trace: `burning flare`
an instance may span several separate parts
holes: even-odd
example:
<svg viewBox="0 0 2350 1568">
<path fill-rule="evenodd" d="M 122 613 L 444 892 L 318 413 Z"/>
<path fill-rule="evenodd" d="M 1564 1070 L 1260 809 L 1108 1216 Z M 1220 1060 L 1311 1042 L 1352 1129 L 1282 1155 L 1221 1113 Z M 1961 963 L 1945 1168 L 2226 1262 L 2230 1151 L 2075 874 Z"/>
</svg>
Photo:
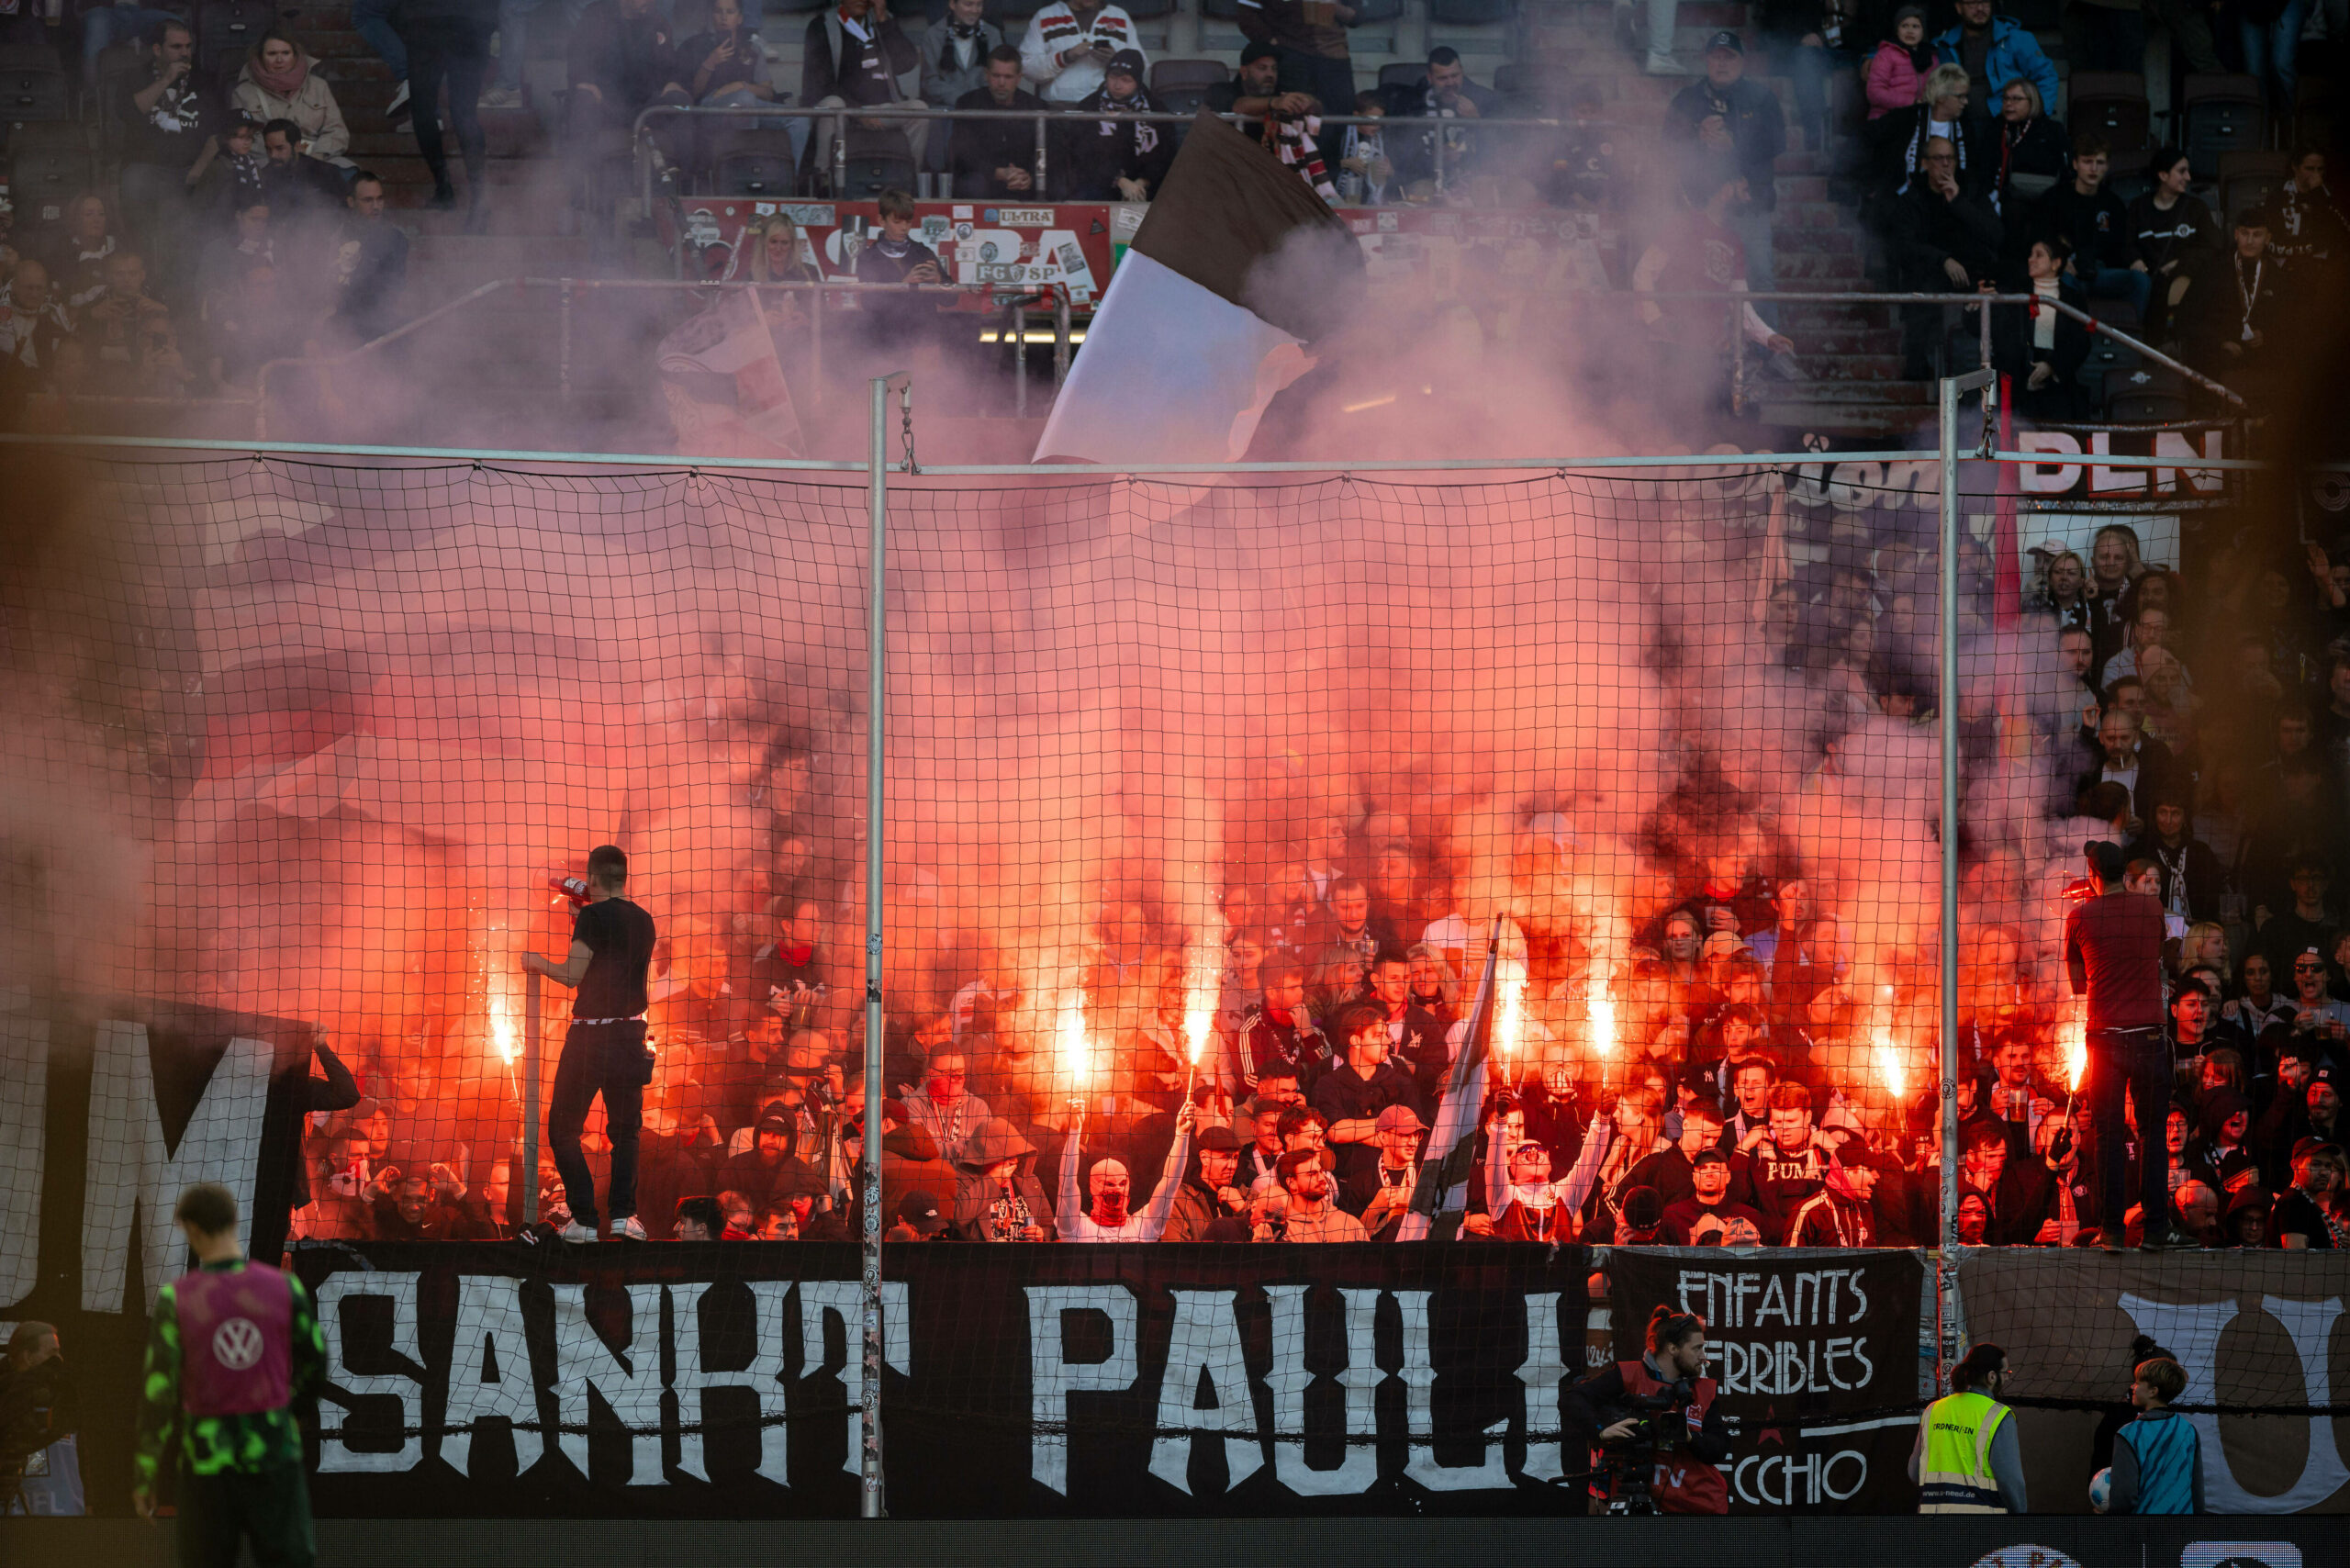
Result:
<svg viewBox="0 0 2350 1568">
<path fill-rule="evenodd" d="M 1597 1058 L 1604 1062 L 1613 1058 L 1617 1041 L 1617 1023 L 1616 1004 L 1605 976 L 1595 976 L 1592 982 L 1588 999 L 1588 1012 L 1593 1052 Z"/>
<path fill-rule="evenodd" d="M 1092 1047 L 1088 1030 L 1083 991 L 1072 988 L 1062 996 L 1056 1029 L 1057 1052 L 1059 1064 L 1074 1090 L 1081 1092 L 1091 1087 L 1093 1074 Z"/>
<path fill-rule="evenodd" d="M 519 1052 L 520 1032 L 513 999 L 509 992 L 493 986 L 489 1000 L 489 1025 L 492 1044 L 503 1062 L 509 1067 L 515 1062 Z"/>
<path fill-rule="evenodd" d="M 1213 1032 L 1220 989 L 1219 945 L 1202 937 L 1193 939 L 1188 959 L 1182 1029 L 1190 1068 L 1196 1076 Z"/>
<path fill-rule="evenodd" d="M 2077 1008 L 2060 1027 L 2059 1034 L 2065 1047 L 2069 1092 L 2077 1094 L 2082 1088 L 2088 1064 L 2088 1053 L 2086 1039 L 2086 1022 Z"/>
<path fill-rule="evenodd" d="M 1523 1045 L 1526 1024 L 1525 995 L 1528 977 L 1524 940 L 1513 928 L 1500 941 L 1495 974 L 1496 989 L 1494 1040 L 1495 1050 L 1504 1062 L 1514 1064 Z"/>
<path fill-rule="evenodd" d="M 1897 1103 L 1906 1097 L 1906 1071 L 1900 1050 L 1885 1033 L 1880 1032 L 1874 1040 L 1874 1061 L 1882 1080 L 1891 1098 Z"/>
</svg>

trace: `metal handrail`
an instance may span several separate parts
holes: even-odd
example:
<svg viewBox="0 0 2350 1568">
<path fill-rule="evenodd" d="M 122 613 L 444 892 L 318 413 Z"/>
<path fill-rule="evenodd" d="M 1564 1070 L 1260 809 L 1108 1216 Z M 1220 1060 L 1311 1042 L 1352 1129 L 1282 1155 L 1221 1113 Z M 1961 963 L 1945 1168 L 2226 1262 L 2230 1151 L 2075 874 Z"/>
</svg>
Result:
<svg viewBox="0 0 2350 1568">
<path fill-rule="evenodd" d="M 327 368 L 346 364 L 411 334 L 425 326 L 511 286 L 513 279 L 494 279 L 456 298 L 444 303 L 380 336 L 338 354 L 324 356 L 288 356 L 263 363 L 255 376 L 255 428 L 257 437 L 267 437 L 270 374 L 281 367 L 301 365 Z"/>
<path fill-rule="evenodd" d="M 1042 205 L 1051 205 L 1044 194 L 1047 180 L 1046 128 L 1053 121 L 1107 118 L 1103 111 L 1081 111 L 1074 106 L 1053 106 L 1041 110 L 913 107 L 894 105 L 818 107 L 758 105 L 702 106 L 655 103 L 639 111 L 631 129 L 631 155 L 639 171 L 641 197 L 648 215 L 653 202 L 652 174 L 645 132 L 652 119 L 671 118 L 830 119 L 833 123 L 832 182 L 836 192 L 845 182 L 847 157 L 845 131 L 849 119 L 889 119 L 919 122 L 966 120 L 1028 122 L 1035 127 L 1033 174 L 1036 188 L 1032 199 Z M 1549 117 L 1430 121 L 1454 129 L 1568 129 L 1574 122 Z M 1378 125 L 1404 131 L 1421 117 L 1370 117 L 1351 115 L 1315 116 L 1323 126 Z M 1112 111 L 1115 118 L 1150 124 L 1190 125 L 1208 110 L 1187 113 L 1152 110 L 1137 112 Z M 1444 183 L 1444 138 L 1432 138 L 1433 177 L 1440 189 Z M 1212 117 L 1236 126 L 1261 122 L 1263 117 L 1220 111 Z"/>
</svg>

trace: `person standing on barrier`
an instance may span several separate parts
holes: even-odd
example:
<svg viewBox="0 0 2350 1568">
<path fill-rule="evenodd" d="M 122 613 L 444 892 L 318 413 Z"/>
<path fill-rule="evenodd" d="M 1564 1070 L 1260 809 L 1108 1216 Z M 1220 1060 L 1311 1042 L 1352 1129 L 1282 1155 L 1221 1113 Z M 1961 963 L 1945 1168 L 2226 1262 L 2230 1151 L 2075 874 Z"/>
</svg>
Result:
<svg viewBox="0 0 2350 1568">
<path fill-rule="evenodd" d="M 1729 1456 L 1729 1442 L 1716 1381 L 1704 1375 L 1707 1355 L 1704 1319 L 1659 1304 L 1648 1323 L 1642 1359 L 1616 1363 L 1573 1384 L 1562 1398 L 1561 1423 L 1569 1436 L 1580 1434 L 1590 1446 L 1590 1513 L 1722 1515 L 1728 1513 L 1728 1484 L 1718 1465 Z"/>
<path fill-rule="evenodd" d="M 635 1188 L 643 1087 L 651 1081 L 655 1055 L 646 1046 L 647 970 L 658 935 L 651 914 L 625 897 L 627 857 L 619 847 L 608 845 L 592 849 L 588 861 L 589 902 L 578 910 L 568 955 L 560 964 L 535 953 L 523 955 L 521 967 L 578 991 L 545 1115 L 547 1143 L 564 1183 L 571 1219 L 558 1233 L 566 1242 L 588 1243 L 599 1239 L 594 1177 L 582 1149 L 581 1138 L 588 1109 L 599 1095 L 603 1097 L 611 1148 L 609 1199 L 613 1239 L 644 1240 L 647 1234 L 636 1218 Z"/>
<path fill-rule="evenodd" d="M 175 1449 L 178 1560 L 188 1568 L 232 1568 L 246 1540 L 259 1563 L 305 1568 L 316 1559 L 298 1411 L 314 1408 L 325 1380 L 325 1346 L 308 1290 L 292 1275 L 246 1260 L 238 1238 L 238 1203 L 227 1187 L 206 1182 L 184 1190 L 173 1215 L 199 1267 L 160 1289 L 150 1318 L 135 1456 L 134 1508 L 143 1519 L 155 1516 L 158 1476 Z"/>
<path fill-rule="evenodd" d="M 1994 1344 L 1976 1344 L 1951 1372 L 1952 1394 L 1930 1405 L 1922 1417 L 1908 1472 L 1919 1487 L 1919 1514 L 2026 1514 L 2028 1504 L 2016 1428 L 2010 1409 L 1998 1400 L 2011 1373 L 2003 1351 Z"/>
<path fill-rule="evenodd" d="M 2161 1127 L 2167 1117 L 2173 1073 L 2165 1035 L 2162 967 L 2163 910 L 2158 897 L 2124 890 L 2126 861 L 2119 845 L 2096 839 L 2083 847 L 2098 894 L 2073 906 L 2066 913 L 2065 951 L 2074 995 L 2087 994 L 2087 1091 L 2092 1115 L 2099 1200 L 2099 1246 L 2112 1253 L 2125 1246 L 2127 1207 L 2125 1102 L 2133 1107 L 2142 1132 Z M 2142 1212 L 2142 1246 L 2150 1250 L 2191 1244 L 2169 1224 L 2168 1158 L 2165 1146 L 2149 1131 L 2141 1141 L 2139 1206 Z"/>
</svg>

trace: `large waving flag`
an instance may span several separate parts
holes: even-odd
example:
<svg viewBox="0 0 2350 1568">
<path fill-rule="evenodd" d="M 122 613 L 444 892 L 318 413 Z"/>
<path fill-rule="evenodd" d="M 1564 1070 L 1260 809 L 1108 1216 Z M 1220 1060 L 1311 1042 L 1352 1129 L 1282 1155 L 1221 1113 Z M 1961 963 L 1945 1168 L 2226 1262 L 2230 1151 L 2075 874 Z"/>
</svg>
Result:
<svg viewBox="0 0 2350 1568">
<path fill-rule="evenodd" d="M 760 304 L 750 288 L 727 289 L 717 305 L 687 321 L 659 344 L 657 363 L 680 454 L 702 456 L 804 456 L 801 429 Z"/>
<path fill-rule="evenodd" d="M 1480 1113 L 1484 1101 L 1497 1001 L 1497 971 L 1500 954 L 1500 917 L 1496 916 L 1462 1046 L 1452 1064 L 1408 1211 L 1399 1221 L 1397 1240 L 1452 1239 L 1467 1209 L 1469 1183 L 1477 1153 Z"/>
<path fill-rule="evenodd" d="M 1309 344 L 1340 319 L 1364 272 L 1360 245 L 1326 203 L 1274 152 L 1204 110 L 1196 120 L 1110 284 L 1039 441 L 1035 457 L 1125 465 L 1238 461 L 1272 398 L 1313 365 Z"/>
</svg>

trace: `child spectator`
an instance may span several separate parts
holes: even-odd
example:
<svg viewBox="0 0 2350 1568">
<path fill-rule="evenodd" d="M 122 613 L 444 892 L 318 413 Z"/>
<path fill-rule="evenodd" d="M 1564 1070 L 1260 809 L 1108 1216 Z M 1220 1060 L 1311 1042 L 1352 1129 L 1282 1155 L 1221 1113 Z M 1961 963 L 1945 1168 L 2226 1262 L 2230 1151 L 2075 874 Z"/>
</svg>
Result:
<svg viewBox="0 0 2350 1568">
<path fill-rule="evenodd" d="M 2137 1417 L 2117 1433 L 2105 1513 L 2126 1515 L 2180 1515 L 2203 1513 L 2204 1502 L 2199 1438 L 2193 1423 L 2169 1408 L 2186 1386 L 2187 1375 L 2177 1361 L 2152 1358 L 2134 1368 L 2130 1397 Z"/>
<path fill-rule="evenodd" d="M 1926 40 L 1925 13 L 1918 5 L 1904 5 L 1895 14 L 1890 36 L 1880 41 L 1866 71 L 1865 93 L 1869 106 L 1866 118 L 1873 122 L 1890 112 L 1905 109 L 1918 101 L 1919 83 L 1935 64 L 1935 51 Z"/>
</svg>

